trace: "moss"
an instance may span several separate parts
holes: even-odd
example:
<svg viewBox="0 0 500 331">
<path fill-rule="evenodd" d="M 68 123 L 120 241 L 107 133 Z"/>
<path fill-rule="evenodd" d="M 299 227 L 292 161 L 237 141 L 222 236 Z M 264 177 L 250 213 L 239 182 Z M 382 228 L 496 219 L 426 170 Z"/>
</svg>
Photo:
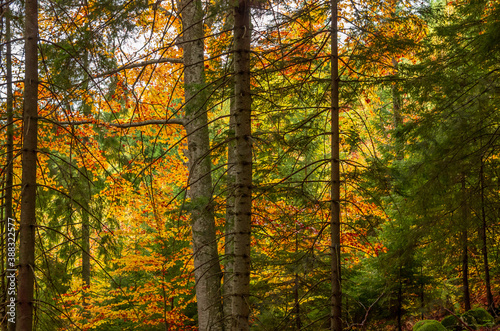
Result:
<svg viewBox="0 0 500 331">
<path fill-rule="evenodd" d="M 413 328 L 413 331 L 447 331 L 447 329 L 439 322 L 435 320 L 423 320 L 416 323 Z"/>
<path fill-rule="evenodd" d="M 460 316 L 454 317 L 456 316 L 451 315 L 447 315 L 441 322 L 441 324 L 448 330 L 457 331 L 462 329 L 460 321 L 456 318 L 460 318 Z"/>
<path fill-rule="evenodd" d="M 483 308 L 477 308 L 470 310 L 463 314 L 463 316 L 467 323 L 472 326 L 472 325 L 477 326 L 493 326 L 494 324 L 494 318 Z"/>
</svg>

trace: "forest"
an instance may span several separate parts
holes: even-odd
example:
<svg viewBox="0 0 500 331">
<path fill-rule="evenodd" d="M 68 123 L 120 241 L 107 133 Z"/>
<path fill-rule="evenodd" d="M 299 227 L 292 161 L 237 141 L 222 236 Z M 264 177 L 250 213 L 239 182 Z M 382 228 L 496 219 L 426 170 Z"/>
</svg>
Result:
<svg viewBox="0 0 500 331">
<path fill-rule="evenodd" d="M 4 331 L 59 330 L 173 330 L 227 331 L 232 330 L 401 330 L 424 331 L 500 330 L 500 140 L 500 11 L 499 0 L 0 0 L 0 225 L 0 326 Z"/>
</svg>

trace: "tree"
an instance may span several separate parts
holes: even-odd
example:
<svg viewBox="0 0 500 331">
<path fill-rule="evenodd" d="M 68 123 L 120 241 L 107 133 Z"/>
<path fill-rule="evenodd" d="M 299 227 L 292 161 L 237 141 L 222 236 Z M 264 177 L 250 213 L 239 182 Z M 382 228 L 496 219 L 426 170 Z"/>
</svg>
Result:
<svg viewBox="0 0 500 331">
<path fill-rule="evenodd" d="M 340 80 L 338 70 L 338 47 L 337 36 L 338 32 L 337 23 L 337 0 L 331 1 L 332 16 L 331 17 L 331 47 L 332 51 L 331 60 L 331 129 L 331 155 L 332 159 L 331 164 L 331 253 L 331 268 L 332 298 L 331 331 L 342 331 L 342 315 L 341 308 L 342 304 L 341 287 L 341 268 L 340 261 L 341 231 L 340 208 L 340 154 L 339 131 L 339 82 Z"/>
<path fill-rule="evenodd" d="M 208 91 L 205 83 L 204 62 L 204 34 L 202 1 L 185 0 L 180 2 L 183 30 L 182 35 L 183 43 L 185 102 L 185 125 L 188 142 L 189 168 L 188 196 L 190 200 L 192 224 L 193 247 L 199 326 L 201 330 L 223 330 L 223 324 L 221 294 L 221 282 L 222 272 L 220 268 L 213 211 L 210 147 L 206 106 Z"/>
<path fill-rule="evenodd" d="M 7 123 L 6 146 L 6 157 L 4 171 L 5 171 L 4 198 L 4 216 L 2 234 L 7 232 L 8 219 L 15 219 L 13 204 L 14 166 L 14 107 L 12 61 L 12 44 L 11 13 L 9 3 L 2 3 L 3 8 L 3 17 L 5 21 L 5 29 L 6 51 L 5 55 L 6 83 L 6 119 Z M 15 330 L 15 323 L 10 323 L 2 324 L 2 330 Z M 1 247 L 3 253 L 2 256 L 8 256 L 7 244 L 3 240 L 4 246 Z M 3 298 L 7 299 L 7 287 L 3 286 Z M 2 272 L 4 269 L 3 260 L 2 262 Z M 2 320 L 6 315 L 2 314 Z M 6 312 L 4 307 L 2 313 Z"/>
<path fill-rule="evenodd" d="M 28 0 L 25 4 L 25 71 L 24 88 L 22 168 L 21 218 L 19 232 L 19 269 L 18 312 L 16 330 L 30 331 L 33 327 L 34 291 L 35 251 L 36 215 L 37 165 L 38 110 L 38 0 Z"/>
<path fill-rule="evenodd" d="M 240 0 L 234 8 L 234 112 L 235 142 L 235 151 L 236 157 L 235 161 L 234 224 L 234 248 L 232 310 L 232 330 L 249 330 L 249 320 L 250 309 L 249 305 L 250 287 L 250 246 L 252 215 L 252 148 L 251 125 L 251 109 L 252 103 L 250 87 L 250 44 L 252 32 L 250 24 L 250 2 L 246 0 Z"/>
</svg>

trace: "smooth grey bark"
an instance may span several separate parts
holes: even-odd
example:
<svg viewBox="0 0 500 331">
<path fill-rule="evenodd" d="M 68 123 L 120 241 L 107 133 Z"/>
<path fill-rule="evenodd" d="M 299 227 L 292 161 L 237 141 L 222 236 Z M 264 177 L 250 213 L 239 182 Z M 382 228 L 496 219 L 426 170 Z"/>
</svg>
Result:
<svg viewBox="0 0 500 331">
<path fill-rule="evenodd" d="M 234 111 L 235 131 L 235 149 L 236 157 L 235 170 L 236 176 L 235 180 L 234 201 L 235 218 L 234 223 L 234 262 L 232 308 L 232 330 L 249 330 L 249 320 L 250 308 L 249 304 L 250 286 L 250 251 L 252 204 L 252 149 L 251 126 L 251 106 L 252 102 L 250 84 L 250 47 L 251 39 L 250 16 L 250 2 L 246 0 L 239 0 L 234 8 L 234 97 L 235 107 Z"/>
<path fill-rule="evenodd" d="M 236 161 L 235 140 L 235 121 L 234 112 L 235 110 L 234 95 L 230 99 L 230 127 L 228 137 L 228 151 L 227 184 L 228 194 L 227 192 L 226 206 L 225 229 L 225 255 L 224 264 L 223 301 L 224 321 L 225 330 L 231 330 L 232 324 L 232 305 L 233 283 L 234 259 L 234 235 L 235 209 L 235 199 L 234 195 L 236 175 L 236 169 L 235 165 Z M 234 94 L 234 89 L 230 92 Z"/>
<path fill-rule="evenodd" d="M 339 82 L 338 59 L 338 26 L 337 22 L 338 16 L 338 0 L 332 0 L 331 3 L 331 132 L 331 205 L 330 203 L 331 222 L 330 226 L 331 230 L 331 285 L 332 289 L 331 298 L 331 310 L 330 325 L 332 331 L 342 331 L 342 310 L 341 306 L 342 302 L 341 283 L 341 264 L 340 255 L 341 245 L 340 236 L 341 232 L 340 209 L 340 156 L 339 133 Z"/>
<path fill-rule="evenodd" d="M 180 5 L 183 29 L 183 42 L 185 102 L 185 125 L 188 142 L 189 174 L 188 193 L 190 204 L 192 223 L 193 246 L 199 330 L 223 330 L 223 316 L 221 294 L 221 283 L 222 273 L 219 262 L 213 210 L 210 150 L 207 113 L 206 106 L 206 88 L 204 68 L 204 41 L 203 8 L 200 0 L 181 0 Z"/>
<path fill-rule="evenodd" d="M 38 32 L 38 5 L 37 0 L 26 0 L 25 5 L 25 70 L 24 93 L 23 126 L 22 167 L 21 214 L 19 233 L 19 247 L 18 290 L 18 312 L 16 330 L 21 331 L 31 331 L 33 327 L 34 291 L 35 249 L 36 207 L 36 199 L 37 141 L 38 119 L 38 54 L 37 50 Z"/>
</svg>

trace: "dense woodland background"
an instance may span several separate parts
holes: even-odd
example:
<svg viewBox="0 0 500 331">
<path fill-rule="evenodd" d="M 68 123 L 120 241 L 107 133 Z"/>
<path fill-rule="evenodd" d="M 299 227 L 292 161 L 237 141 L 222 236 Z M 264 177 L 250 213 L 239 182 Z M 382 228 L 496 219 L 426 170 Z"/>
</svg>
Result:
<svg viewBox="0 0 500 331">
<path fill-rule="evenodd" d="M 413 1 L 409 0 L 277 0 L 156 0 L 1 0 L 0 104 L 2 231 L 5 235 L 7 217 L 17 219 L 17 324 L 6 323 L 6 265 L 2 263 L 1 330 L 175 330 L 411 330 L 417 321 L 455 316 L 479 307 L 487 309 L 493 319 L 452 318 L 447 330 L 497 329 L 500 297 L 500 0 Z M 6 235 L 0 241 L 2 261 L 7 260 Z M 441 330 L 431 322 L 426 330 Z"/>
</svg>

